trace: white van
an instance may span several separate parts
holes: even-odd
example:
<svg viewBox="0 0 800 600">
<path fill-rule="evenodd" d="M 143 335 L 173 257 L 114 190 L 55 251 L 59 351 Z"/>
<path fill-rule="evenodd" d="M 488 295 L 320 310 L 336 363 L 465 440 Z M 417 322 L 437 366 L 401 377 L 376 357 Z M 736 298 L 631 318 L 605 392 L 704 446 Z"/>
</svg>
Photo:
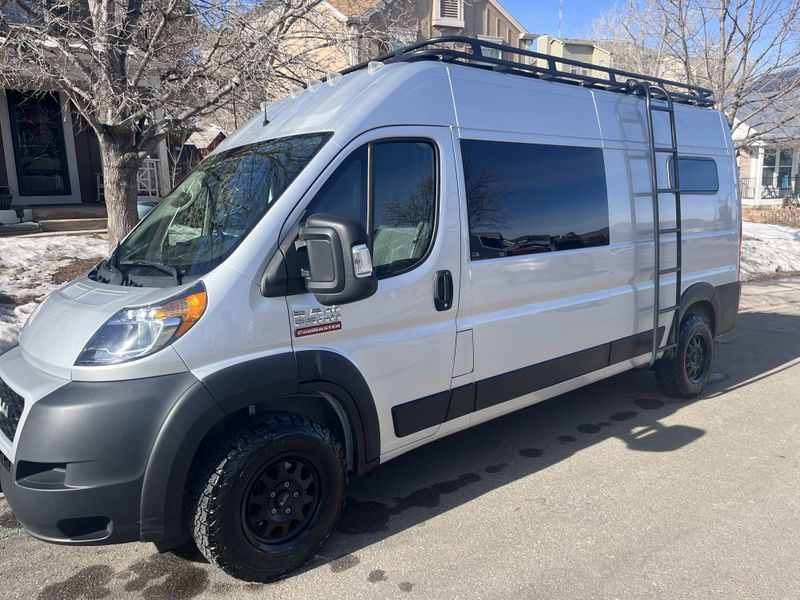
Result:
<svg viewBox="0 0 800 600">
<path fill-rule="evenodd" d="M 150 541 L 165 551 L 193 542 L 211 562 L 240 579 L 268 582 L 315 555 L 339 517 L 347 481 L 417 446 L 629 369 L 652 366 L 665 393 L 684 398 L 700 395 L 709 380 L 716 337 L 733 328 L 739 300 L 740 209 L 734 152 L 727 124 L 707 90 L 560 59 L 595 75 L 570 74 L 544 56 L 475 39 L 447 38 L 419 43 L 316 83 L 264 111 L 227 140 L 174 190 L 93 271 L 53 292 L 28 319 L 18 346 L 0 357 L 0 480 L 13 513 L 33 537 L 66 545 Z"/>
</svg>

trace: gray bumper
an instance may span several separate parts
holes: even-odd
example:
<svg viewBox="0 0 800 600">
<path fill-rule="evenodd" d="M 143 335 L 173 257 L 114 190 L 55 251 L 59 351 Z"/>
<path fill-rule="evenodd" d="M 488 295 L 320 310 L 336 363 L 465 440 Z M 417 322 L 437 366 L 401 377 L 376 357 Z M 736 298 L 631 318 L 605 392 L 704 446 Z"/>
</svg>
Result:
<svg viewBox="0 0 800 600">
<path fill-rule="evenodd" d="M 125 542 L 141 539 L 143 483 L 154 445 L 165 421 L 178 400 L 198 382 L 190 373 L 182 373 L 136 380 L 113 382 L 70 382 L 31 404 L 24 419 L 16 433 L 14 463 L 0 460 L 0 479 L 8 502 L 15 516 L 32 536 L 51 542 L 70 544 L 91 544 Z"/>
</svg>

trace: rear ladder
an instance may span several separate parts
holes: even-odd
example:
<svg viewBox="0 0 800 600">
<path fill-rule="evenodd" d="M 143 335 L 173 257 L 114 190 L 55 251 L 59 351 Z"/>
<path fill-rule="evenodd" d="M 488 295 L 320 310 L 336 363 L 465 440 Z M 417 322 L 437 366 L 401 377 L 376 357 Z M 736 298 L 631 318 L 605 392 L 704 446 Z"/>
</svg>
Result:
<svg viewBox="0 0 800 600">
<path fill-rule="evenodd" d="M 645 98 L 651 162 L 651 181 L 653 204 L 654 265 L 654 294 L 653 317 L 654 322 L 650 366 L 654 364 L 659 353 L 674 350 L 678 346 L 679 313 L 680 309 L 682 264 L 681 193 L 675 112 L 672 97 L 663 87 L 644 82 L 639 82 L 634 93 Z M 670 126 L 670 146 L 656 146 L 653 119 L 655 111 L 668 113 Z M 675 226 L 670 228 L 662 228 L 660 214 L 660 194 L 672 194 L 675 205 Z M 661 247 L 663 235 L 676 235 L 676 263 L 674 267 L 662 268 L 661 260 L 662 256 Z M 661 307 L 661 295 L 662 277 L 675 274 L 675 293 L 673 301 L 667 306 Z M 669 180 L 669 187 L 660 188 L 658 182 L 658 161 L 656 157 L 661 154 L 671 154 L 671 169 L 667 169 Z M 659 326 L 660 318 L 664 314 L 672 314 L 669 329 L 666 345 L 660 346 Z"/>
</svg>

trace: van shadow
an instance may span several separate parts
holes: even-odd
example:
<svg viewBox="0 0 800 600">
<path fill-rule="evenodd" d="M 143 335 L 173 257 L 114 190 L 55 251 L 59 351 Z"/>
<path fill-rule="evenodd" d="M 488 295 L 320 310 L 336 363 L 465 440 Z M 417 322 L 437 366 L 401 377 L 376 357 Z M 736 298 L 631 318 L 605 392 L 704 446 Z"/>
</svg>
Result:
<svg viewBox="0 0 800 600">
<path fill-rule="evenodd" d="M 580 451 L 611 438 L 618 438 L 633 452 L 673 452 L 691 444 L 707 432 L 691 425 L 665 425 L 660 421 L 694 402 L 724 402 L 724 394 L 800 363 L 800 316 L 770 313 L 746 313 L 739 316 L 736 329 L 718 341 L 712 382 L 704 395 L 691 401 L 674 400 L 660 393 L 650 370 L 634 370 L 521 410 L 455 434 L 412 451 L 386 463 L 368 475 L 352 481 L 340 522 L 323 551 L 304 570 L 317 568 L 330 562 L 331 571 L 340 572 L 358 564 L 357 550 L 412 527 L 503 486 L 564 461 Z"/>
</svg>

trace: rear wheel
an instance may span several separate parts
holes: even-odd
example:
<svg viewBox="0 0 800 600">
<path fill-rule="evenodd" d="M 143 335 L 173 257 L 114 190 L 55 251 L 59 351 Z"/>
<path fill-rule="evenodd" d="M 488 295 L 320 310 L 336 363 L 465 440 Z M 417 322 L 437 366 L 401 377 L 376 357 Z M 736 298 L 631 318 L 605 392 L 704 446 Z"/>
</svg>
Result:
<svg viewBox="0 0 800 600">
<path fill-rule="evenodd" d="M 678 341 L 678 346 L 671 356 L 663 358 L 656 362 L 655 369 L 656 381 L 663 392 L 670 396 L 683 399 L 690 399 L 699 395 L 706 387 L 710 377 L 714 351 L 713 338 L 709 324 L 703 316 L 695 312 L 686 316 L 681 324 Z"/>
<path fill-rule="evenodd" d="M 285 413 L 274 413 L 243 424 L 215 443 L 196 482 L 192 503 L 191 526 L 194 540 L 201 553 L 211 562 L 233 576 L 243 580 L 264 582 L 273 580 L 300 566 L 315 554 L 327 538 L 341 511 L 346 478 L 341 446 L 328 429 L 305 418 Z"/>
</svg>

